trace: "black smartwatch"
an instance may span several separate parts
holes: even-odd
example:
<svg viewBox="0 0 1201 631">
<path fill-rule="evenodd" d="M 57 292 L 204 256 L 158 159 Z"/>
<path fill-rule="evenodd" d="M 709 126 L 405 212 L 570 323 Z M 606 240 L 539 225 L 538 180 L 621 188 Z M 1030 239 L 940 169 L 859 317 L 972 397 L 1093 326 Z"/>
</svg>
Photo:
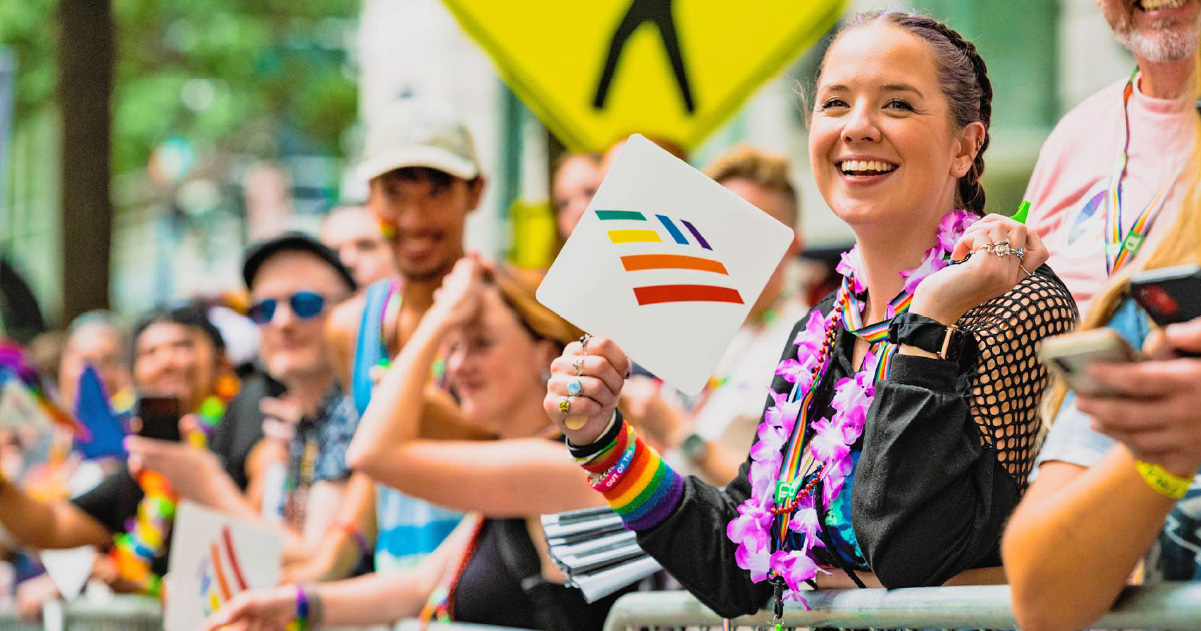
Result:
<svg viewBox="0 0 1201 631">
<path fill-rule="evenodd" d="M 915 313 L 905 312 L 895 317 L 890 323 L 888 339 L 891 343 L 908 345 L 932 353 L 945 360 L 957 362 L 961 357 L 966 336 L 957 326 L 947 326 L 935 320 Z"/>
</svg>

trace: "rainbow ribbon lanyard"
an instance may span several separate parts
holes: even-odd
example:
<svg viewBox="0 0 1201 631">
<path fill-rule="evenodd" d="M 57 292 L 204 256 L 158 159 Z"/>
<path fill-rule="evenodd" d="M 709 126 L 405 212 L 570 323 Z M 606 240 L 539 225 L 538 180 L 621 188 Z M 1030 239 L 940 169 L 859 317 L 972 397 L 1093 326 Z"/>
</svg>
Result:
<svg viewBox="0 0 1201 631">
<path fill-rule="evenodd" d="M 886 375 L 892 358 L 897 350 L 897 346 L 887 341 L 890 319 L 866 326 L 862 325 L 862 316 L 852 296 L 849 279 L 844 278 L 840 288 L 835 309 L 841 310 L 844 327 L 852 334 L 868 342 L 872 353 L 879 351 L 880 360 L 876 372 L 876 379 L 883 379 Z M 818 387 L 820 378 L 813 382 L 801 403 L 797 419 L 781 469 L 778 479 L 797 484 L 813 472 L 814 460 L 811 452 L 804 450 L 805 436 L 808 427 L 810 407 Z M 912 303 L 913 293 L 903 291 L 889 303 L 893 313 L 898 315 L 907 311 Z M 781 542 L 787 535 L 790 515 L 784 514 L 779 532 Z M 826 364 L 818 375 L 825 373 L 834 351 L 832 347 L 824 360 Z M 800 387 L 794 384 L 788 400 L 795 401 Z"/>
<path fill-rule="evenodd" d="M 1137 255 L 1166 200 L 1168 194 L 1183 168 L 1183 163 L 1150 200 L 1140 213 L 1126 234 L 1122 235 L 1121 181 L 1127 165 L 1130 139 L 1130 128 L 1128 112 L 1128 105 L 1134 91 L 1134 83 L 1140 68 L 1136 66 L 1129 78 L 1123 92 L 1123 108 L 1124 138 L 1119 152 L 1115 160 L 1114 170 L 1109 186 L 1105 252 L 1108 275 L 1113 275 Z"/>
<path fill-rule="evenodd" d="M 401 292 L 401 284 L 400 280 L 394 280 L 388 294 L 381 311 L 380 326 L 380 357 L 378 365 L 384 369 L 391 367 L 392 359 L 389 355 L 387 346 L 389 322 L 393 322 L 395 326 L 399 326 L 399 314 L 403 299 Z M 441 347 L 431 366 L 433 381 L 437 388 L 444 391 L 448 389 L 446 378 L 446 351 Z"/>
</svg>

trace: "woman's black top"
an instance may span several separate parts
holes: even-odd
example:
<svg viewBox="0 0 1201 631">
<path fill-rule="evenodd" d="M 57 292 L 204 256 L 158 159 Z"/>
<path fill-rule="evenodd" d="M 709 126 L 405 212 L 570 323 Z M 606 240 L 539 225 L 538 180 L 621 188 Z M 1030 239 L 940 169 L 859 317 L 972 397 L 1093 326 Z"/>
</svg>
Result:
<svg viewBox="0 0 1201 631">
<path fill-rule="evenodd" d="M 453 602 L 453 617 L 456 622 L 483 624 L 550 631 L 600 631 L 614 601 L 629 590 L 624 590 L 592 604 L 585 603 L 580 590 L 548 582 L 542 578 L 541 558 L 530 538 L 525 519 L 487 519 L 482 523 L 475 550 L 458 581 Z"/>
<path fill-rule="evenodd" d="M 966 333 L 966 347 L 958 362 L 911 355 L 894 355 L 887 379 L 878 381 L 863 433 L 855 448 L 862 450 L 853 478 L 841 493 L 851 493 L 852 528 L 865 564 L 886 588 L 939 585 L 965 569 L 999 565 L 999 543 L 1006 520 L 1018 502 L 1036 454 L 1040 425 L 1038 406 L 1049 379 L 1046 369 L 1035 358 L 1039 340 L 1071 330 L 1076 320 L 1076 306 L 1065 286 L 1045 265 L 1013 289 L 965 314 L 957 324 Z M 726 537 L 727 524 L 737 516 L 736 508 L 750 496 L 749 457 L 734 481 L 721 490 L 689 476 L 679 505 L 663 523 L 637 534 L 640 545 L 696 597 L 720 615 L 731 617 L 756 612 L 767 604 L 772 590 L 770 582 L 753 583 L 735 561 L 736 546 Z M 851 362 L 856 338 L 844 330 L 837 334 L 830 364 L 816 388 L 810 419 L 829 417 L 835 382 L 855 374 Z M 804 327 L 808 316 L 796 324 L 783 358 L 797 358 L 798 347 L 791 342 Z M 834 306 L 833 295 L 814 307 L 826 315 Z M 792 386 L 777 376 L 772 389 L 786 393 Z M 827 520 L 824 532 L 836 530 Z"/>
</svg>

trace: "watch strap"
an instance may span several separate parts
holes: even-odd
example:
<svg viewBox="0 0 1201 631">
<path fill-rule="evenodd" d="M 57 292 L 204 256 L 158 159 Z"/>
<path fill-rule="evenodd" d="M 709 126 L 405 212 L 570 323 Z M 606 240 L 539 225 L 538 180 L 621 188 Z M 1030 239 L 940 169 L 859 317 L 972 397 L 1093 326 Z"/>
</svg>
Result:
<svg viewBox="0 0 1201 631">
<path fill-rule="evenodd" d="M 891 343 L 908 345 L 936 355 L 943 359 L 957 361 L 961 356 L 964 344 L 964 334 L 956 326 L 949 326 L 920 314 L 905 312 L 895 317 L 890 323 L 888 339 Z"/>
</svg>

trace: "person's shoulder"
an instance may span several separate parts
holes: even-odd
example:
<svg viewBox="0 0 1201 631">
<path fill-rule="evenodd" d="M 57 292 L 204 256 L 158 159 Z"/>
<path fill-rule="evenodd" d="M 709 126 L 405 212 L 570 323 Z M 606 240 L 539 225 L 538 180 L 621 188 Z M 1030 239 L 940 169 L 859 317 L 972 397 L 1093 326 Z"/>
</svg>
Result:
<svg viewBox="0 0 1201 631">
<path fill-rule="evenodd" d="M 1078 317 L 1076 304 L 1068 288 L 1049 266 L 1043 265 L 1019 282 L 1011 289 L 968 312 L 961 321 L 962 327 L 970 331 L 978 331 L 992 329 L 1006 330 L 1019 335 L 1028 329 L 1027 324 L 1036 325 L 1053 333 L 1065 332 L 1074 325 Z"/>
<path fill-rule="evenodd" d="M 1036 476 L 1038 467 L 1047 462 L 1063 462 L 1084 467 L 1091 467 L 1100 461 L 1116 443 L 1110 438 L 1092 429 L 1090 417 L 1075 408 L 1075 395 L 1070 392 L 1053 416 L 1051 427 L 1036 459 L 1035 472 L 1031 477 L 1031 482 Z"/>
<path fill-rule="evenodd" d="M 366 305 L 366 292 L 360 292 L 334 307 L 330 314 L 326 331 L 333 335 L 352 333 L 357 331 Z"/>
<path fill-rule="evenodd" d="M 1116 114 L 1121 111 L 1121 94 L 1128 79 L 1121 79 L 1105 86 L 1082 100 L 1061 117 L 1045 140 L 1040 153 L 1040 158 L 1059 153 L 1063 153 L 1080 144 L 1081 140 L 1092 138 L 1096 131 L 1100 118 L 1110 111 Z"/>
<path fill-rule="evenodd" d="M 1128 77 L 1123 77 L 1104 86 L 1083 99 L 1069 110 L 1061 119 L 1059 124 L 1061 125 L 1065 122 L 1088 122 L 1080 120 L 1090 118 L 1100 111 L 1111 110 L 1118 112 L 1122 110 L 1122 94 L 1129 79 Z"/>
</svg>

